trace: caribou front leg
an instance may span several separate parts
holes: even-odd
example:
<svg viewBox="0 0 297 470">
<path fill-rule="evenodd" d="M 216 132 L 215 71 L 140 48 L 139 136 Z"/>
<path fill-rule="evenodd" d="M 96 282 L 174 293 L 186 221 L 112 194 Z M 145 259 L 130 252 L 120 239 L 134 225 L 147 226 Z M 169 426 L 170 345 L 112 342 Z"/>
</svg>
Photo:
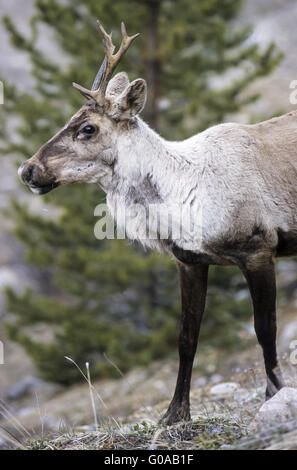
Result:
<svg viewBox="0 0 297 470">
<path fill-rule="evenodd" d="M 182 420 L 190 420 L 190 401 L 189 396 L 193 362 L 197 346 L 200 326 L 205 306 L 205 302 L 207 287 L 208 265 L 190 265 L 178 264 L 180 279 L 182 302 L 182 314 L 181 329 L 179 339 L 179 353 L 180 359 L 178 376 L 174 396 L 166 413 L 160 421 L 170 425 Z"/>
<path fill-rule="evenodd" d="M 278 362 L 276 347 L 276 334 L 277 330 L 276 317 L 276 289 L 275 272 L 273 260 L 271 258 L 260 263 L 254 262 L 246 263 L 242 270 L 248 282 L 249 287 L 253 303 L 254 313 L 254 322 L 255 330 L 259 343 L 262 347 L 267 378 L 266 399 L 270 398 L 280 389 L 284 386 L 282 375 Z"/>
</svg>

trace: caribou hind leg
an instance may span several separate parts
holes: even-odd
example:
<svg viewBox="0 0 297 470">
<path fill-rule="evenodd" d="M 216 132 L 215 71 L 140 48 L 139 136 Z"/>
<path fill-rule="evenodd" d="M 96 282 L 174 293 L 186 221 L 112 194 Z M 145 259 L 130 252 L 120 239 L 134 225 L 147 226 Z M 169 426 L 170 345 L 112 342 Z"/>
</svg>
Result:
<svg viewBox="0 0 297 470">
<path fill-rule="evenodd" d="M 254 322 L 255 330 L 259 343 L 262 347 L 267 378 L 266 399 L 270 398 L 280 389 L 284 386 L 282 375 L 278 362 L 276 347 L 276 332 L 277 328 L 276 321 L 276 287 L 274 263 L 272 257 L 268 257 L 264 260 L 249 260 L 241 267 L 248 283 L 252 299 L 254 311 Z"/>
<path fill-rule="evenodd" d="M 179 354 L 180 358 L 179 369 L 175 392 L 173 398 L 167 411 L 161 421 L 169 425 L 182 420 L 190 420 L 190 401 L 189 396 L 193 362 L 196 351 L 201 322 L 205 306 L 205 302 L 207 287 L 208 265 L 187 265 L 178 263 L 180 279 L 182 302 L 182 312 L 181 329 L 179 339 Z"/>
</svg>

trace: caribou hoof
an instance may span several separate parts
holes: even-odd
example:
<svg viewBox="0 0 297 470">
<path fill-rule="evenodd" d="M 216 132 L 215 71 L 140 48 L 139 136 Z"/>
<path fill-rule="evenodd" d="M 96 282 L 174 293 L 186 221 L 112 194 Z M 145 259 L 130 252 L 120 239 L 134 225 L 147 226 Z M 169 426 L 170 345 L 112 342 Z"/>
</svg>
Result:
<svg viewBox="0 0 297 470">
<path fill-rule="evenodd" d="M 172 425 L 178 423 L 182 421 L 190 421 L 191 419 L 189 406 L 177 405 L 170 405 L 167 411 L 164 415 L 159 421 L 159 424 Z"/>
<path fill-rule="evenodd" d="M 277 376 L 275 373 L 274 382 L 274 384 L 268 377 L 267 380 L 267 386 L 265 396 L 266 400 L 268 400 L 274 396 L 279 390 L 285 386 L 281 373 L 280 372 Z"/>
</svg>

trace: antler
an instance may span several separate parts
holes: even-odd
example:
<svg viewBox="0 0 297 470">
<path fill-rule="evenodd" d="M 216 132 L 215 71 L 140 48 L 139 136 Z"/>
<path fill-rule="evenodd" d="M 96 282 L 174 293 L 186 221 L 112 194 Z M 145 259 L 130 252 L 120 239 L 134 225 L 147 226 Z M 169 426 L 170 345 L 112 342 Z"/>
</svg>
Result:
<svg viewBox="0 0 297 470">
<path fill-rule="evenodd" d="M 86 97 L 95 99 L 98 104 L 102 106 L 104 105 L 106 88 L 111 77 L 115 69 L 123 56 L 135 38 L 139 36 L 139 33 L 129 37 L 127 34 L 124 22 L 121 23 L 122 41 L 119 50 L 114 54 L 115 47 L 112 41 L 112 33 L 107 34 L 101 23 L 97 20 L 98 25 L 103 37 L 103 41 L 105 53 L 105 57 L 96 76 L 91 91 L 75 83 L 72 85 Z"/>
</svg>

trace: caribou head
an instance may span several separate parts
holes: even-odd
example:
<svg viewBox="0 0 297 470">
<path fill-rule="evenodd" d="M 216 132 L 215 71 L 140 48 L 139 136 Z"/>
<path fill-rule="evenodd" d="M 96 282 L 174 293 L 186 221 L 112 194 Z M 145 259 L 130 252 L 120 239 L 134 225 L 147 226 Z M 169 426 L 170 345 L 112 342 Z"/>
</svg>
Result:
<svg viewBox="0 0 297 470">
<path fill-rule="evenodd" d="M 88 101 L 66 124 L 58 133 L 41 147 L 34 156 L 23 163 L 19 169 L 19 175 L 22 181 L 36 194 L 44 194 L 63 184 L 78 182 L 99 182 L 104 189 L 110 176 L 110 171 L 117 153 L 117 139 L 120 133 L 128 130 L 130 125 L 132 125 L 136 115 L 143 109 L 146 99 L 146 82 L 142 79 L 136 79 L 130 83 L 126 73 L 119 73 L 111 80 L 112 74 L 123 56 L 133 41 L 139 35 L 128 36 L 123 22 L 121 26 L 122 41 L 118 51 L 114 53 L 115 47 L 112 41 L 112 34 L 107 34 L 102 25 L 98 22 L 99 28 L 103 36 L 105 55 L 103 62 L 96 76 L 91 91 L 75 83 L 73 85 Z"/>
</svg>

